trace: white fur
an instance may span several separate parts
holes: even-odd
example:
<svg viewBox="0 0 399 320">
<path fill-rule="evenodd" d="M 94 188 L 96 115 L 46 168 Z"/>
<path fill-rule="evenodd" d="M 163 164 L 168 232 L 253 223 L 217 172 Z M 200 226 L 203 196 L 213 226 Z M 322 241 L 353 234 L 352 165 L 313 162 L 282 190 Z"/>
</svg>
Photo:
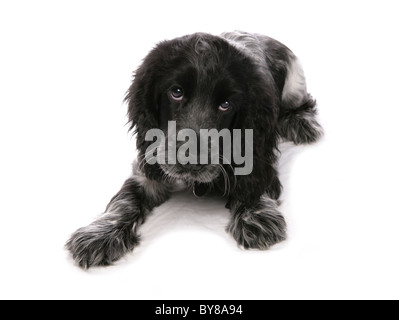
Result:
<svg viewBox="0 0 399 320">
<path fill-rule="evenodd" d="M 306 82 L 304 74 L 303 69 L 299 60 L 294 56 L 290 61 L 287 70 L 287 74 L 282 94 L 282 98 L 283 102 L 289 102 L 293 106 L 299 106 L 303 102 L 303 98 L 306 96 L 307 92 Z"/>
</svg>

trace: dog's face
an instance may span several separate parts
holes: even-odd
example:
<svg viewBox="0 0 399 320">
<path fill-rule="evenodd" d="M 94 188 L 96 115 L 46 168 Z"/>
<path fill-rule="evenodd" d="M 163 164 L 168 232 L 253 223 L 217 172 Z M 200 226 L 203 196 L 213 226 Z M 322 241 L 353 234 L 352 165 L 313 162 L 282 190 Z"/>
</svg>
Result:
<svg viewBox="0 0 399 320">
<path fill-rule="evenodd" d="M 141 155 L 144 156 L 151 142 L 145 140 L 146 131 L 155 128 L 161 129 L 165 134 L 167 142 L 164 152 L 168 155 L 168 125 L 172 120 L 175 124 L 177 133 L 183 129 L 191 129 L 198 139 L 195 148 L 200 149 L 200 129 L 215 129 L 219 132 L 225 128 L 232 133 L 234 129 L 254 129 L 254 143 L 262 147 L 273 130 L 276 117 L 272 94 L 253 61 L 244 55 L 224 39 L 206 34 L 196 34 L 161 43 L 147 56 L 142 65 L 136 72 L 135 79 L 127 95 L 129 103 L 129 115 L 131 122 L 137 133 L 137 145 Z M 190 161 L 186 164 L 165 162 L 158 167 L 162 170 L 159 175 L 165 174 L 173 178 L 180 178 L 189 182 L 212 182 L 223 170 L 221 164 L 200 164 L 199 151 L 196 156 L 197 162 Z M 187 142 L 177 141 L 176 150 Z M 230 168 L 236 166 L 233 159 Z"/>
<path fill-rule="evenodd" d="M 219 164 L 210 164 L 211 143 L 207 144 L 209 165 L 200 164 L 200 130 L 216 129 L 219 133 L 222 129 L 232 130 L 241 128 L 243 111 L 247 98 L 248 88 L 245 80 L 247 63 L 245 57 L 241 56 L 234 48 L 226 44 L 223 40 L 215 38 L 205 40 L 197 40 L 194 46 L 190 45 L 175 47 L 175 56 L 171 56 L 157 82 L 158 86 L 157 117 L 159 127 L 167 134 L 169 121 L 175 121 L 177 133 L 184 129 L 191 129 L 196 135 L 196 141 L 176 141 L 176 151 L 185 143 L 191 143 L 191 147 L 198 151 L 190 162 L 183 164 L 181 162 L 161 164 L 162 170 L 170 176 L 177 178 L 182 178 L 187 181 L 208 182 L 214 180 L 221 171 Z M 187 39 L 188 43 L 194 39 Z M 218 152 L 222 154 L 222 147 Z"/>
</svg>

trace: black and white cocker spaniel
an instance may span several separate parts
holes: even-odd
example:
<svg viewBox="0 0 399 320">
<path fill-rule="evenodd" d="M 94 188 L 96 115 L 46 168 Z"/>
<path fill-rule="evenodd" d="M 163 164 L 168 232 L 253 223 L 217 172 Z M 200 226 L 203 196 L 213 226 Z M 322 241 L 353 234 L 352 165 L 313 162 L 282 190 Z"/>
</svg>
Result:
<svg viewBox="0 0 399 320">
<path fill-rule="evenodd" d="M 296 56 L 283 44 L 267 36 L 242 32 L 229 32 L 218 36 L 202 33 L 198 33 L 159 43 L 146 57 L 136 72 L 126 96 L 130 129 L 136 133 L 138 158 L 133 167 L 132 176 L 126 180 L 121 189 L 111 200 L 104 213 L 97 220 L 73 233 L 66 246 L 77 263 L 83 268 L 112 264 L 139 244 L 138 230 L 152 210 L 170 198 L 175 184 L 183 184 L 198 196 L 218 192 L 226 201 L 226 207 L 231 211 L 231 219 L 226 229 L 243 248 L 266 249 L 286 238 L 286 223 L 278 208 L 281 186 L 276 168 L 279 140 L 285 140 L 298 144 L 315 142 L 322 134 L 322 129 L 316 119 L 316 102 L 307 91 L 303 70 Z M 212 143 L 230 139 L 233 141 L 215 149 Z M 202 154 L 209 150 L 214 161 L 209 162 L 210 157 Z M 202 132 L 209 133 L 203 139 Z"/>
</svg>

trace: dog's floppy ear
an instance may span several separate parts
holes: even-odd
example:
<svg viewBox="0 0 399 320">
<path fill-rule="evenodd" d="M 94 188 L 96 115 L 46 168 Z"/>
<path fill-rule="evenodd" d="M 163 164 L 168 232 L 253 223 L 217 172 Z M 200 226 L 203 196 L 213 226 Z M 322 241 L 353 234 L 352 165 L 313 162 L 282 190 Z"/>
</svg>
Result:
<svg viewBox="0 0 399 320">
<path fill-rule="evenodd" d="M 253 129 L 253 171 L 248 175 L 242 175 L 236 176 L 237 182 L 236 187 L 233 192 L 232 196 L 243 202 L 251 202 L 257 200 L 264 192 L 268 193 L 270 197 L 277 199 L 281 192 L 281 185 L 274 165 L 277 159 L 276 150 L 277 152 L 277 141 L 278 137 L 277 130 L 278 108 L 278 99 L 271 88 L 268 91 L 268 87 L 263 81 L 255 81 L 250 88 L 248 98 L 248 103 L 240 116 L 242 120 L 241 129 Z"/>
<path fill-rule="evenodd" d="M 130 126 L 129 130 L 134 130 L 137 135 L 137 147 L 139 151 L 141 151 L 144 143 L 145 134 L 149 129 L 157 127 L 156 115 L 157 101 L 157 68 L 159 58 L 157 53 L 157 49 L 153 49 L 147 56 L 139 68 L 135 71 L 133 81 L 126 94 L 125 100 L 128 104 L 128 118 Z"/>
<path fill-rule="evenodd" d="M 153 141 L 145 141 L 145 137 L 148 130 L 158 127 L 157 107 L 159 94 L 159 85 L 160 79 L 164 73 L 162 69 L 166 64 L 162 48 L 165 43 L 161 43 L 148 54 L 139 68 L 135 72 L 133 81 L 126 94 L 125 100 L 128 105 L 128 119 L 130 126 L 129 130 L 133 130 L 136 135 L 136 144 L 139 154 L 139 162 L 145 155 L 146 150 Z M 161 170 L 158 165 L 149 166 L 145 161 L 141 161 L 144 166 L 144 171 L 147 176 L 154 178 L 159 175 L 157 173 Z"/>
</svg>

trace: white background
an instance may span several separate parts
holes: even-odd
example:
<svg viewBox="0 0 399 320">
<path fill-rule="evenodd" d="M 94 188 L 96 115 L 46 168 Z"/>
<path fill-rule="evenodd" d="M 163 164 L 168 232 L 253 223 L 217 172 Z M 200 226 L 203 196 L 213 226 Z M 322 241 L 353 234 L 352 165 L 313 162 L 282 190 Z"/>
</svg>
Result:
<svg viewBox="0 0 399 320">
<path fill-rule="evenodd" d="M 399 280 L 398 139 L 399 116 L 398 93 L 398 9 L 396 1 L 200 1 L 1 1 L 0 6 L 0 175 L 0 299 L 372 299 L 399 299 Z M 326 132 L 324 139 L 315 146 L 289 148 L 282 158 L 281 177 L 285 187 L 282 209 L 289 225 L 289 239 L 267 252 L 241 250 L 224 230 L 230 214 L 217 199 L 196 199 L 188 193 L 180 193 L 156 210 L 142 229 L 142 244 L 114 266 L 83 271 L 77 267 L 62 246 L 74 230 L 89 223 L 100 213 L 128 176 L 135 153 L 135 145 L 127 131 L 123 98 L 132 74 L 150 49 L 159 41 L 199 31 L 216 34 L 237 29 L 266 34 L 286 44 L 301 58 L 308 81 L 309 90 L 318 101 L 321 122 Z"/>
</svg>

